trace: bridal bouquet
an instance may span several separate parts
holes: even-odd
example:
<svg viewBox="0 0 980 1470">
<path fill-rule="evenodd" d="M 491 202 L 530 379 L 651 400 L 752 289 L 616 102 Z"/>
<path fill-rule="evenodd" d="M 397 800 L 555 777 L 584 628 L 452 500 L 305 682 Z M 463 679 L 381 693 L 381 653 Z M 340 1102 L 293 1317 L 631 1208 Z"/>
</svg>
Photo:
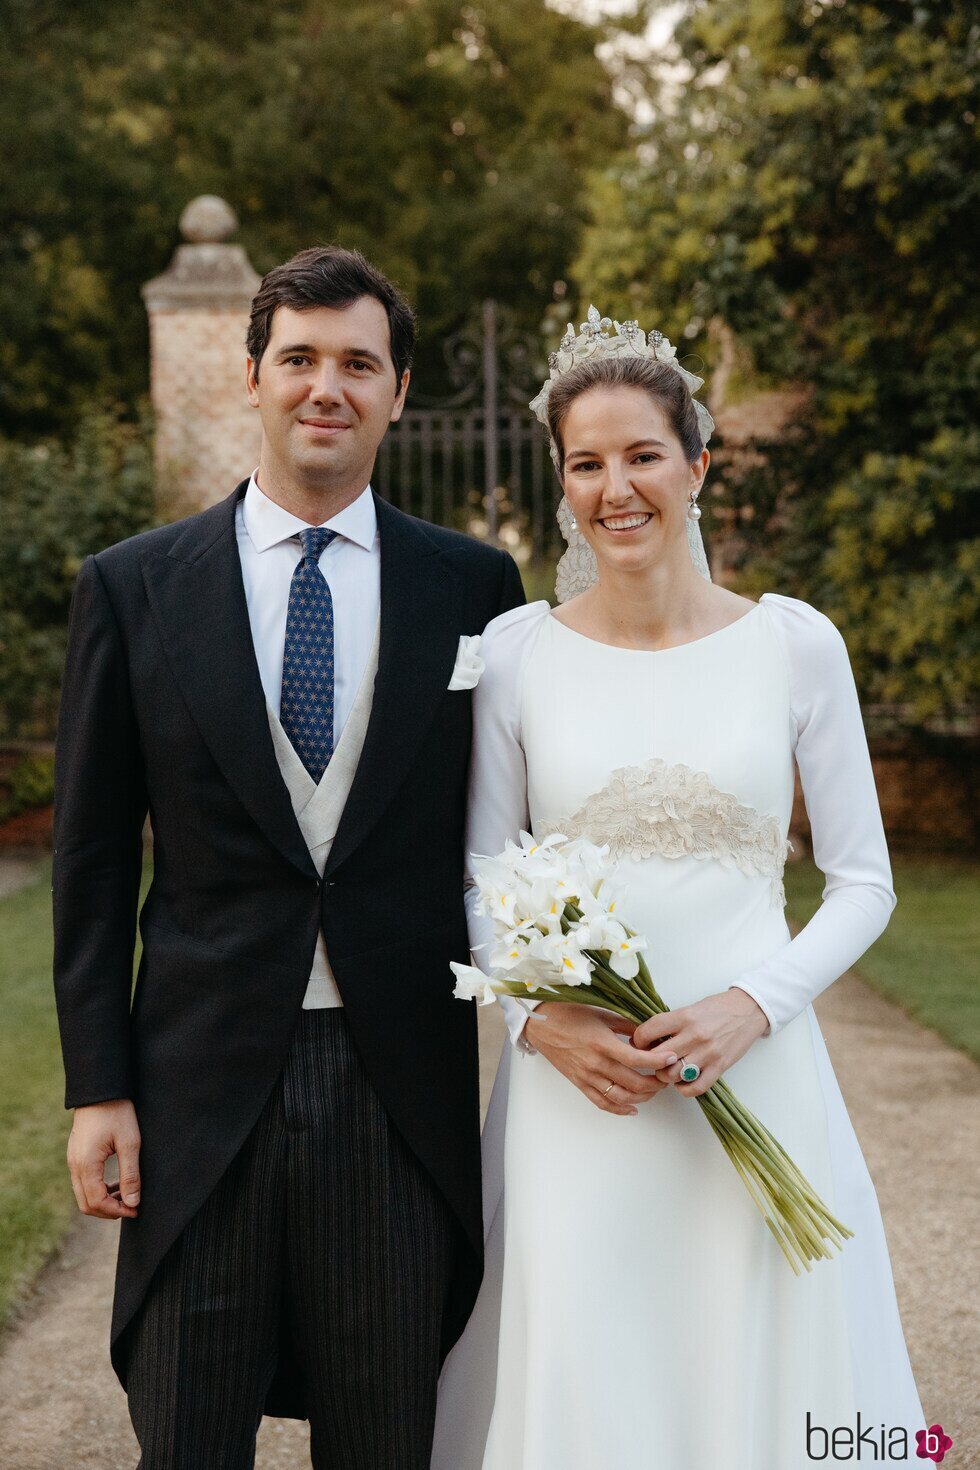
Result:
<svg viewBox="0 0 980 1470">
<path fill-rule="evenodd" d="M 538 844 L 524 832 L 519 846 L 511 841 L 500 856 L 479 858 L 476 875 L 479 898 L 477 912 L 490 916 L 495 930 L 488 961 L 489 975 L 474 967 L 452 962 L 456 997 L 488 1004 L 501 995 L 576 1002 L 601 1007 L 638 1023 L 668 1010 L 653 983 L 642 953 L 647 943 L 618 915 L 624 890 L 612 880 L 608 848 L 554 834 Z M 722 1078 L 696 1100 L 797 1276 L 819 1258 L 829 1258 L 853 1233 L 834 1218 L 778 1141 L 740 1101 Z"/>
</svg>

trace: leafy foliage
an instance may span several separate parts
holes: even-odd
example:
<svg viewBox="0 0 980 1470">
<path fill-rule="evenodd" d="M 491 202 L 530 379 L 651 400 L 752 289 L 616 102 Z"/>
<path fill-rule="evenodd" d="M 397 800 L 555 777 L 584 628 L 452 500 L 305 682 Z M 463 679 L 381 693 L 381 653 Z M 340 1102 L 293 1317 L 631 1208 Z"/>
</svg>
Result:
<svg viewBox="0 0 980 1470">
<path fill-rule="evenodd" d="M 0 432 L 26 437 L 55 431 L 68 436 L 81 409 L 116 401 L 130 408 L 146 388 L 148 345 L 140 285 L 166 267 L 174 247 L 178 214 L 193 195 L 213 191 L 227 198 L 241 218 L 241 239 L 260 272 L 312 243 L 329 240 L 366 250 L 413 298 L 424 326 L 419 368 L 441 369 L 439 343 L 490 293 L 510 303 L 525 326 L 533 325 L 576 251 L 587 212 L 585 171 L 625 140 L 626 120 L 611 104 L 610 82 L 594 51 L 603 31 L 526 0 L 498 0 L 492 7 L 428 0 L 229 0 L 218 8 L 180 0 L 80 0 L 72 6 L 0 0 L 6 19 L 0 110 L 9 151 L 0 187 Z"/>
<path fill-rule="evenodd" d="M 0 444 L 0 481 L 5 489 L 0 501 L 0 735 L 44 738 L 53 732 L 64 654 L 71 590 L 84 557 L 151 525 L 154 519 L 152 461 L 146 424 L 123 424 L 111 415 L 92 414 L 82 420 L 72 448 L 49 444 L 29 448 L 15 443 Z"/>
<path fill-rule="evenodd" d="M 54 794 L 54 763 L 52 757 L 44 755 L 27 755 L 16 764 L 8 777 L 0 781 L 0 824 L 24 811 L 51 804 Z"/>
<path fill-rule="evenodd" d="M 913 723 L 949 713 L 966 702 L 980 678 L 980 437 L 975 424 L 980 368 L 975 261 L 980 185 L 976 171 L 978 24 L 964 0 L 810 0 L 689 0 L 678 29 L 672 82 L 652 67 L 647 82 L 656 116 L 627 158 L 597 181 L 594 216 L 575 275 L 610 310 L 648 317 L 716 362 L 722 323 L 735 334 L 748 387 L 801 381 L 810 388 L 792 443 L 762 444 L 740 493 L 755 495 L 761 514 L 739 527 L 748 562 L 766 566 L 782 591 L 811 600 L 837 620 L 849 643 L 864 697 L 899 704 Z M 775 462 L 782 480 L 774 503 L 771 470 Z"/>
</svg>

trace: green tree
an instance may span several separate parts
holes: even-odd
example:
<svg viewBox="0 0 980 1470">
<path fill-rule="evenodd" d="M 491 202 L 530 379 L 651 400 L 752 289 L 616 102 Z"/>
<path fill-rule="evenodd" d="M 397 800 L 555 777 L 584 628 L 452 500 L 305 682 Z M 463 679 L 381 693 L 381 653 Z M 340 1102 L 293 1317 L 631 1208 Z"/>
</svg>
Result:
<svg viewBox="0 0 980 1470">
<path fill-rule="evenodd" d="M 977 13 L 961 0 L 810 0 L 689 0 L 677 30 L 672 77 L 651 65 L 646 81 L 655 116 L 625 160 L 596 180 L 594 216 L 574 275 L 606 309 L 646 316 L 716 363 L 722 322 L 737 339 L 743 388 L 804 382 L 810 389 L 792 440 L 767 446 L 733 489 L 762 511 L 745 529 L 747 589 L 764 582 L 814 602 L 838 622 L 848 641 L 864 697 L 902 705 L 914 723 L 963 707 L 980 679 L 980 437 L 975 420 L 980 374 L 975 258 L 977 231 Z"/>
<path fill-rule="evenodd" d="M 89 414 L 80 421 L 70 450 L 54 442 L 31 446 L 8 442 L 0 444 L 0 607 L 0 738 L 49 738 L 53 733 L 64 656 L 69 605 L 75 577 L 85 557 L 154 524 L 153 472 L 148 425 L 120 423 L 111 415 Z"/>
<path fill-rule="evenodd" d="M 6 43 L 0 71 L 0 125 L 10 147 L 0 183 L 0 431 L 26 438 L 54 431 L 68 436 L 82 407 L 119 402 L 129 410 L 147 386 L 147 334 L 139 286 L 166 266 L 176 240 L 176 221 L 186 200 L 202 191 L 225 195 L 240 216 L 242 240 L 260 272 L 310 243 L 329 240 L 363 249 L 409 292 L 422 317 L 419 370 L 430 378 L 442 368 L 440 343 L 487 293 L 508 301 L 525 327 L 535 324 L 578 249 L 587 212 L 586 171 L 624 144 L 627 119 L 612 105 L 610 80 L 594 52 L 603 30 L 561 15 L 537 0 L 496 0 L 492 6 L 440 0 L 232 0 L 210 7 L 191 0 L 81 0 L 69 7 L 29 0 L 0 0 Z"/>
</svg>

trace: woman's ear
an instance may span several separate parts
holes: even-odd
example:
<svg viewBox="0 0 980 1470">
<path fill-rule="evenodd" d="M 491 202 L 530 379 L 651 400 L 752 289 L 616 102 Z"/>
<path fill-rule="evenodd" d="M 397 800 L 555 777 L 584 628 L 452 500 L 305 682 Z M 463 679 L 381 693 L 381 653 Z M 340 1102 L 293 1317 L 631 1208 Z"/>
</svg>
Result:
<svg viewBox="0 0 980 1470">
<path fill-rule="evenodd" d="M 691 464 L 692 479 L 690 488 L 700 491 L 707 473 L 710 462 L 710 452 L 704 447 L 699 458 Z"/>
</svg>

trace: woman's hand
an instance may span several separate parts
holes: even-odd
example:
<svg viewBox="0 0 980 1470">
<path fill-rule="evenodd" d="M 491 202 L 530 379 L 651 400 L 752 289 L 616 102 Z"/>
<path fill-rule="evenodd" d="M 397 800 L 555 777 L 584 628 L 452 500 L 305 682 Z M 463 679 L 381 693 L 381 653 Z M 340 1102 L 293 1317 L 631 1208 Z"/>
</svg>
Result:
<svg viewBox="0 0 980 1470">
<path fill-rule="evenodd" d="M 633 1033 L 633 1046 L 646 1050 L 647 1065 L 654 1068 L 684 1096 L 696 1097 L 706 1092 L 722 1074 L 745 1054 L 749 1048 L 768 1028 L 768 1019 L 756 1001 L 744 991 L 733 988 L 644 1021 Z M 702 1068 L 695 1082 L 681 1083 L 681 1058 Z"/>
<path fill-rule="evenodd" d="M 531 1013 L 524 1029 L 525 1038 L 601 1110 L 625 1116 L 637 1115 L 637 1103 L 647 1101 L 668 1084 L 660 1078 L 641 1074 L 654 1069 L 648 1054 L 636 1052 L 618 1037 L 633 1035 L 636 1023 L 586 1004 L 545 1001 Z"/>
</svg>

